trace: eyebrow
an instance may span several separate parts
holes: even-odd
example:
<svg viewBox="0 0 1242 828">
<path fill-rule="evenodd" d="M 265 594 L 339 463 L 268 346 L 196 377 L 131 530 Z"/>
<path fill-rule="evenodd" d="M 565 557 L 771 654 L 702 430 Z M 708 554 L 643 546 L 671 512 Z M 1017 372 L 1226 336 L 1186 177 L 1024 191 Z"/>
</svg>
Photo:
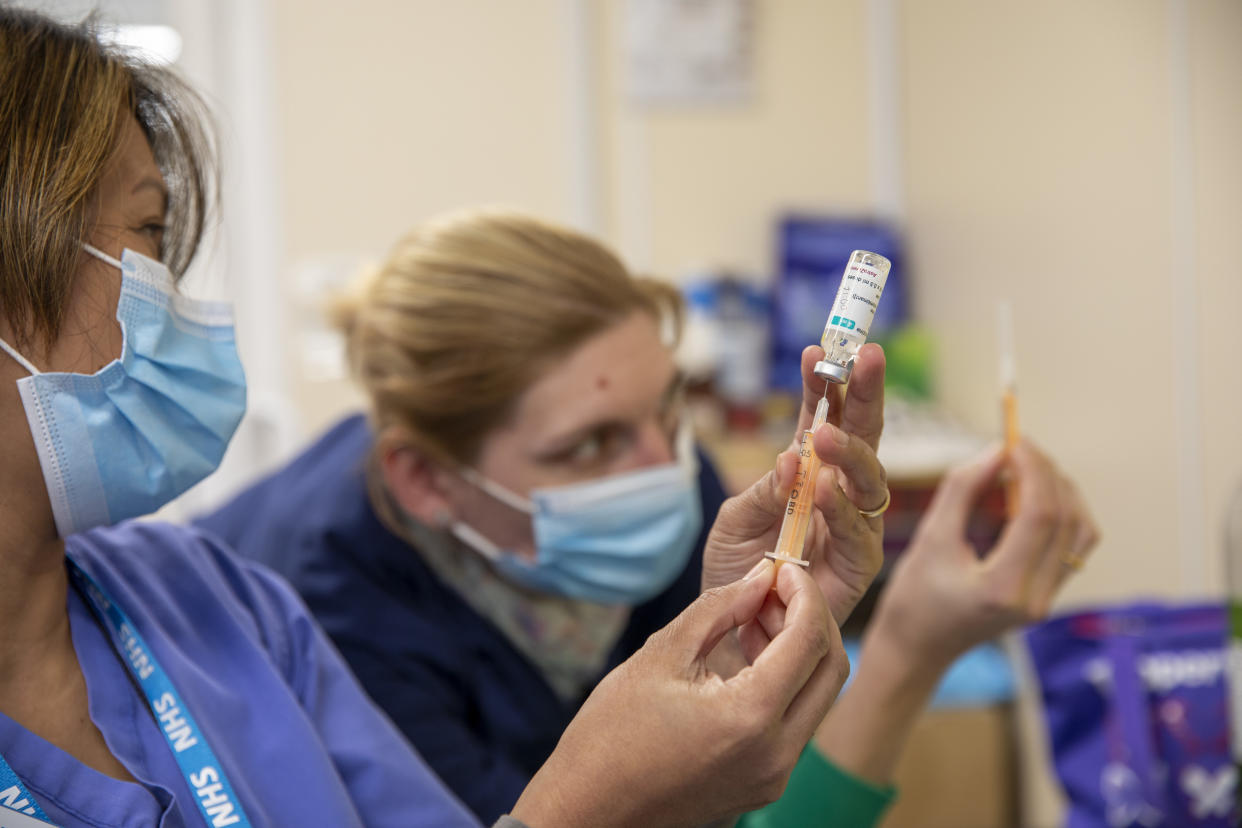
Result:
<svg viewBox="0 0 1242 828">
<path fill-rule="evenodd" d="M 163 199 L 166 205 L 170 194 L 167 188 L 163 181 L 153 176 L 147 176 L 138 182 L 131 192 L 131 195 L 135 195 L 145 189 L 154 189 Z"/>
<path fill-rule="evenodd" d="M 563 452 L 573 448 L 579 441 L 600 430 L 626 425 L 626 421 L 605 417 L 585 424 L 557 437 L 552 442 L 555 447 L 549 451 L 536 451 L 534 456 L 539 460 L 549 460 Z M 672 399 L 687 382 L 687 375 L 678 367 L 659 396 L 659 404 L 662 408 Z"/>
</svg>

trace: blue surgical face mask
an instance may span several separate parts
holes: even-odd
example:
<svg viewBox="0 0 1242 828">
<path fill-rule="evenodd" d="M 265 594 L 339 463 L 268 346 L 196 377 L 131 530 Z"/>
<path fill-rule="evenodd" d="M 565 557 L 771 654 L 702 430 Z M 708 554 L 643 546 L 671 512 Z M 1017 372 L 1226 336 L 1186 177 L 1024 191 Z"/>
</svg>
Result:
<svg viewBox="0 0 1242 828">
<path fill-rule="evenodd" d="M 32 374 L 17 383 L 34 439 L 59 534 L 63 536 L 153 512 L 210 474 L 218 465 L 246 407 L 245 377 L 236 350 L 231 305 L 198 301 L 179 296 L 166 266 L 126 248 L 120 261 L 86 244 L 86 252 L 122 270 L 122 287 L 116 315 L 123 333 L 122 355 L 92 375 L 42 372 L 1 339 L 0 347 Z"/>
<path fill-rule="evenodd" d="M 456 522 L 450 527 L 457 537 L 483 555 L 509 580 L 537 591 L 602 604 L 639 604 L 666 589 L 684 570 L 703 523 L 695 463 L 683 455 L 682 461 L 571 485 L 533 490 L 528 500 L 468 469 L 463 476 L 503 503 L 531 515 L 536 551 L 533 562 L 501 549 L 467 524 Z"/>
</svg>

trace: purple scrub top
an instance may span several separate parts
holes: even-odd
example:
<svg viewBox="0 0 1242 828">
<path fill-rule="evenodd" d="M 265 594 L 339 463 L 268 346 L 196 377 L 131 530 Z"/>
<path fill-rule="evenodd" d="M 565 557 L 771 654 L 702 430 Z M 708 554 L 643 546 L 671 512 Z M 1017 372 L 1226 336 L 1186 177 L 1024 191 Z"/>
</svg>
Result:
<svg viewBox="0 0 1242 828">
<path fill-rule="evenodd" d="M 366 695 L 292 589 L 268 569 L 237 557 L 202 531 L 148 522 L 132 522 L 68 538 L 67 552 L 127 614 L 170 679 L 213 749 L 254 826 L 478 826 L 478 822 L 450 793 Z M 111 642 L 81 595 L 71 586 L 68 603 L 72 637 L 88 688 L 90 716 L 112 751 L 139 783 L 123 782 L 96 772 L 0 713 L 0 751 L 54 823 L 64 826 L 200 826 L 204 824 L 191 791 L 144 697 L 138 691 Z"/>
</svg>

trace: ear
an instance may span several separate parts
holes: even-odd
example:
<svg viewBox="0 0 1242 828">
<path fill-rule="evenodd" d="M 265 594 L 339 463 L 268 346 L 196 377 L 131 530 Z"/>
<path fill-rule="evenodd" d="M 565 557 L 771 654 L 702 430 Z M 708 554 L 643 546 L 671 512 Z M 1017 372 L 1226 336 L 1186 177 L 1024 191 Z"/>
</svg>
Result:
<svg viewBox="0 0 1242 828">
<path fill-rule="evenodd" d="M 443 529 L 448 527 L 454 516 L 453 507 L 441 483 L 443 476 L 442 465 L 396 430 L 388 429 L 378 439 L 380 468 L 386 489 L 403 511 L 428 527 Z"/>
</svg>

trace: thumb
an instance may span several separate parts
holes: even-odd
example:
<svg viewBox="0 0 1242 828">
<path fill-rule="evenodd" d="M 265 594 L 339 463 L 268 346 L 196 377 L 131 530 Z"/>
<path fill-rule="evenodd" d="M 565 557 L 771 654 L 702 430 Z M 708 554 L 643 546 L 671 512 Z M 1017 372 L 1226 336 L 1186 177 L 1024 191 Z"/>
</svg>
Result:
<svg viewBox="0 0 1242 828">
<path fill-rule="evenodd" d="M 686 667 L 710 653 L 726 633 L 756 618 L 773 583 L 774 565 L 770 559 L 764 558 L 742 579 L 706 591 L 694 602 L 649 640 L 648 646 L 655 645 L 660 654 L 677 659 L 680 663 L 674 666 Z"/>
<path fill-rule="evenodd" d="M 774 468 L 741 493 L 729 499 L 721 506 L 716 523 L 716 529 L 730 537 L 749 540 L 770 529 L 774 522 L 782 518 L 798 467 L 798 454 L 796 449 L 790 449 L 778 455 Z"/>
</svg>

